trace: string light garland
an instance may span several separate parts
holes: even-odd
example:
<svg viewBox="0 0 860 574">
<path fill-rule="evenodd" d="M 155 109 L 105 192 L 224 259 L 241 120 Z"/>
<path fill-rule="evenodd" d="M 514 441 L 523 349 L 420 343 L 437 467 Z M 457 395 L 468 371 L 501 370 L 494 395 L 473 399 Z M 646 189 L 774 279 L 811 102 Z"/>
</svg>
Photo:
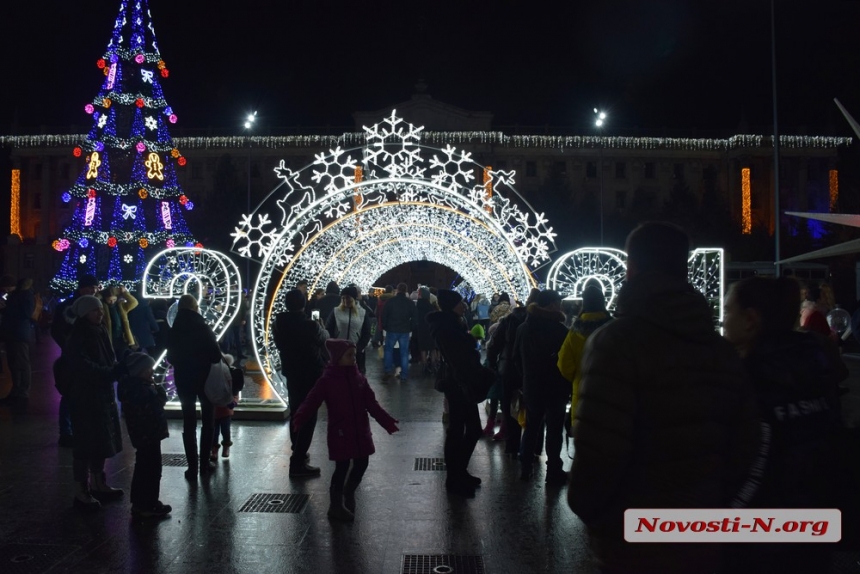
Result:
<svg viewBox="0 0 860 574">
<path fill-rule="evenodd" d="M 73 154 L 86 160 L 78 178 L 61 197 L 75 206 L 71 223 L 53 245 L 67 254 L 50 287 L 60 292 L 73 290 L 82 273 L 95 275 L 103 282 L 135 287 L 141 278 L 145 262 L 144 252 L 152 245 L 196 244 L 179 209 L 178 198 L 184 194 L 177 180 L 177 169 L 186 162 L 164 126 L 177 121 L 177 116 L 167 104 L 160 83 L 169 73 L 159 52 L 147 0 L 119 0 L 120 8 L 107 49 L 95 65 L 105 73 L 101 89 L 84 108 L 92 116 L 93 126 L 88 135 L 74 136 L 74 141 L 50 139 L 58 145 L 74 145 Z M 186 198 L 186 210 L 194 204 Z"/>
</svg>

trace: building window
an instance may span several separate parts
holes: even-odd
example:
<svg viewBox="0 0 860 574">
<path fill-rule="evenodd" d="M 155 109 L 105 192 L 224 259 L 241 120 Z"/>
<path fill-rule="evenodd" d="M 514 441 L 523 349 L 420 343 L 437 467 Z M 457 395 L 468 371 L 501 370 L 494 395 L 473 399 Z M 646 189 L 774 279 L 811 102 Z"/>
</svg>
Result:
<svg viewBox="0 0 860 574">
<path fill-rule="evenodd" d="M 615 179 L 624 179 L 626 176 L 626 162 L 615 162 Z"/>
<path fill-rule="evenodd" d="M 251 164 L 251 173 L 252 177 L 256 178 L 260 177 L 260 175 L 259 164 L 255 162 Z"/>
<path fill-rule="evenodd" d="M 39 163 L 34 165 L 33 175 L 32 179 L 36 181 L 40 181 L 42 178 L 42 164 Z"/>
<path fill-rule="evenodd" d="M 35 193 L 33 197 L 33 209 L 37 210 L 41 209 L 42 205 L 42 200 L 41 202 L 42 197 L 41 193 Z"/>
<path fill-rule="evenodd" d="M 703 169 L 703 180 L 708 181 L 712 181 L 716 180 L 717 176 L 717 170 L 714 166 L 710 165 Z"/>
<path fill-rule="evenodd" d="M 587 162 L 586 169 L 586 178 L 597 178 L 597 166 L 596 162 Z"/>
<path fill-rule="evenodd" d="M 192 179 L 197 180 L 203 179 L 202 171 L 202 167 L 198 162 L 193 162 L 191 168 L 191 173 Z"/>
<path fill-rule="evenodd" d="M 656 170 L 654 162 L 646 162 L 644 168 L 644 177 L 647 179 L 656 179 Z"/>
<path fill-rule="evenodd" d="M 616 209 L 623 210 L 626 204 L 626 191 L 616 191 L 615 198 L 615 205 Z"/>
<path fill-rule="evenodd" d="M 679 180 L 684 180 L 684 164 L 680 163 L 674 163 L 673 175 L 674 179 Z"/>
<path fill-rule="evenodd" d="M 535 161 L 526 161 L 526 177 L 537 177 L 537 167 Z"/>
<path fill-rule="evenodd" d="M 60 168 L 60 177 L 65 180 L 68 180 L 70 176 L 70 168 L 69 164 L 62 164 Z"/>
<path fill-rule="evenodd" d="M 566 176 L 567 172 L 566 162 L 562 161 L 556 161 L 553 166 L 553 176 L 558 177 L 562 177 Z"/>
</svg>

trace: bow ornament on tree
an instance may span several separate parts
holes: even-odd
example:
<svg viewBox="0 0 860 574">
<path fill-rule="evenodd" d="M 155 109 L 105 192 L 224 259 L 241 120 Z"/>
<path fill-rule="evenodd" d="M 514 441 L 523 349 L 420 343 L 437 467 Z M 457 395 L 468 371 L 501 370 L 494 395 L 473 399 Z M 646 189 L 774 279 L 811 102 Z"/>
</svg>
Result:
<svg viewBox="0 0 860 574">
<path fill-rule="evenodd" d="M 122 204 L 122 215 L 124 220 L 130 219 L 136 219 L 136 214 L 138 207 L 133 205 Z"/>
</svg>

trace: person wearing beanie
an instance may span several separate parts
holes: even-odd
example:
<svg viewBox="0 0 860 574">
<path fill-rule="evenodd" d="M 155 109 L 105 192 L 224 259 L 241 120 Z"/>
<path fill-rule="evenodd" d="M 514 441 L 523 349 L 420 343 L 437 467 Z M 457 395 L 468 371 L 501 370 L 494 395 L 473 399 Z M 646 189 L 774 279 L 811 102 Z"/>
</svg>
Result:
<svg viewBox="0 0 860 574">
<path fill-rule="evenodd" d="M 161 441 L 169 436 L 167 421 L 164 410 L 168 398 L 163 386 L 155 384 L 153 377 L 154 359 L 146 353 L 136 352 L 127 355 L 124 362 L 128 371 L 126 376 L 120 378 L 117 388 L 117 394 L 123 405 L 123 411 L 129 437 L 136 452 L 130 495 L 133 515 L 142 518 L 167 516 L 173 508 L 159 501 L 160 485 L 162 466 Z"/>
<path fill-rule="evenodd" d="M 178 301 L 178 310 L 172 326 L 167 335 L 167 361 L 174 367 L 174 379 L 181 406 L 183 422 L 183 444 L 188 464 L 185 476 L 189 481 L 197 481 L 198 469 L 201 476 L 208 476 L 215 468 L 209 460 L 214 429 L 214 406 L 208 398 L 204 390 L 212 365 L 221 361 L 222 355 L 213 331 L 200 314 L 197 301 L 193 295 L 183 294 Z M 197 424 L 197 401 L 201 408 L 201 432 L 198 451 L 196 434 Z"/>
<path fill-rule="evenodd" d="M 92 295 L 80 295 L 69 309 L 77 317 L 62 352 L 62 360 L 71 398 L 70 413 L 74 432 L 73 473 L 76 489 L 73 506 L 83 511 L 96 511 L 100 506 L 100 502 L 121 497 L 124 491 L 108 486 L 105 479 L 104 461 L 122 451 L 122 436 L 113 383 L 127 372 L 124 364 L 117 364 L 111 340 L 103 321 L 104 316 L 102 302 Z"/>
<path fill-rule="evenodd" d="M 284 300 L 287 310 L 276 315 L 273 333 L 274 340 L 280 360 L 281 371 L 286 380 L 290 413 L 298 411 L 316 381 L 322 374 L 328 359 L 325 343 L 329 336 L 321 321 L 309 318 L 305 313 L 306 299 L 300 290 L 293 290 L 286 293 Z M 290 424 L 290 441 L 292 450 L 290 458 L 289 475 L 292 478 L 318 477 L 321 472 L 319 467 L 310 465 L 306 457 L 312 441 L 317 421 L 315 412 L 298 431 Z"/>
<path fill-rule="evenodd" d="M 512 358 L 514 366 L 522 374 L 524 399 L 526 406 L 526 423 L 520 449 L 521 479 L 528 480 L 533 476 L 534 453 L 540 448 L 540 438 L 544 422 L 546 426 L 546 473 L 545 482 L 549 485 L 564 485 L 566 481 L 561 455 L 563 440 L 565 409 L 570 395 L 570 386 L 558 370 L 556 355 L 567 335 L 561 308 L 561 296 L 554 290 L 545 290 L 538 294 L 536 302 L 528 306 L 526 319 L 517 331 Z"/>
<path fill-rule="evenodd" d="M 398 422 L 380 406 L 366 378 L 359 371 L 356 364 L 356 347 L 352 341 L 340 339 L 330 339 L 325 342 L 330 359 L 324 371 L 298 410 L 292 417 L 291 425 L 297 433 L 309 419 L 313 418 L 322 403 L 326 404 L 328 412 L 328 425 L 327 440 L 329 459 L 335 462 L 335 469 L 331 478 L 329 517 L 335 520 L 353 522 L 356 511 L 355 493 L 368 466 L 369 458 L 375 451 L 368 415 L 372 416 L 390 435 L 398 431 Z"/>
<path fill-rule="evenodd" d="M 573 322 L 558 353 L 557 366 L 563 377 L 572 383 L 570 414 L 572 424 L 579 395 L 579 390 L 582 374 L 581 367 L 585 344 L 589 337 L 599 328 L 612 320 L 605 307 L 605 298 L 602 287 L 593 280 L 585 284 L 582 294 L 582 306 L 579 314 Z"/>
<path fill-rule="evenodd" d="M 347 286 L 341 292 L 341 304 L 333 309 L 326 322 L 326 328 L 331 338 L 338 338 L 352 341 L 357 347 L 357 364 L 360 371 L 364 374 L 366 361 L 365 350 L 371 338 L 371 317 L 366 308 L 362 307 L 357 301 L 359 294 L 357 288 L 353 286 Z"/>
<path fill-rule="evenodd" d="M 481 424 L 477 404 L 468 394 L 468 389 L 474 381 L 494 379 L 496 375 L 481 364 L 481 357 L 472 335 L 468 332 L 463 318 L 468 306 L 457 292 L 440 289 L 437 296 L 441 311 L 430 313 L 426 318 L 443 361 L 436 379 L 436 390 L 444 393 L 448 404 L 448 426 L 445 440 L 444 453 L 447 470 L 446 489 L 453 494 L 468 497 L 474 496 L 475 488 L 481 485 L 481 479 L 468 473 L 468 464 L 477 442 L 481 436 Z"/>
<path fill-rule="evenodd" d="M 410 337 L 417 323 L 416 304 L 407 296 L 408 286 L 404 283 L 398 283 L 396 295 L 385 304 L 382 317 L 382 326 L 385 331 L 384 360 L 384 369 L 383 382 L 389 382 L 395 378 L 394 351 L 395 346 L 399 346 L 400 364 L 400 382 L 404 383 L 408 380 Z"/>
</svg>

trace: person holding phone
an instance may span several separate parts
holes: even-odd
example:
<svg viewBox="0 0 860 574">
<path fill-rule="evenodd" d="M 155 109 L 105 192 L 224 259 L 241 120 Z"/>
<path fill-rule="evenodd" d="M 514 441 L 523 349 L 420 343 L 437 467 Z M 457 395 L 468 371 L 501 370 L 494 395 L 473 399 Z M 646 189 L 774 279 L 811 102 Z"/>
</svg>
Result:
<svg viewBox="0 0 860 574">
<path fill-rule="evenodd" d="M 299 290 L 291 290 L 284 296 L 287 312 L 279 313 L 276 317 L 274 328 L 274 340 L 280 356 L 282 374 L 286 379 L 290 412 L 296 413 L 325 368 L 329 357 L 325 347 L 325 342 L 329 337 L 327 330 L 323 328 L 318 308 L 312 312 L 313 319 L 308 319 L 305 314 L 306 296 Z M 319 477 L 321 468 L 308 464 L 307 454 L 312 440 L 317 421 L 316 412 L 298 429 L 290 425 L 290 438 L 292 445 L 289 474 L 290 478 Z"/>
</svg>

